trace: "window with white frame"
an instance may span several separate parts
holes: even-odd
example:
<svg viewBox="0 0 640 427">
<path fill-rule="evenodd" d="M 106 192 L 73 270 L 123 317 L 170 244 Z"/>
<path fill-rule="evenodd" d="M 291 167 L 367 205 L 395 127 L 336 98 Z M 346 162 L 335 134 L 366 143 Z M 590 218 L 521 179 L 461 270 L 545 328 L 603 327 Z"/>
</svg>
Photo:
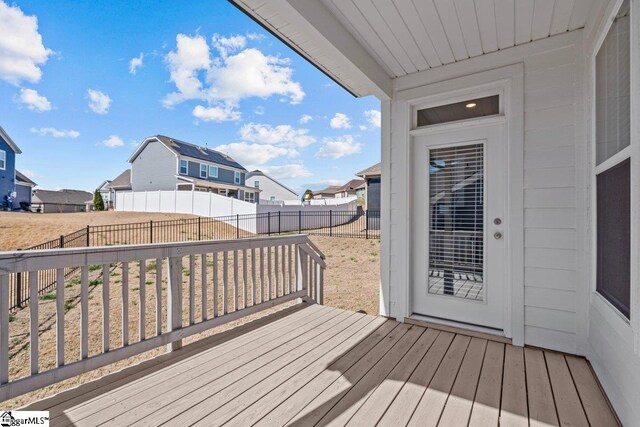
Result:
<svg viewBox="0 0 640 427">
<path fill-rule="evenodd" d="M 629 0 L 625 0 L 612 23 L 595 57 L 595 163 L 596 211 L 596 291 L 624 316 L 630 319 L 631 269 L 631 212 L 630 171 L 631 141 L 630 122 L 631 118 L 630 101 L 630 53 L 631 49 L 630 28 L 630 9 Z"/>
<path fill-rule="evenodd" d="M 256 188 L 260 188 L 260 183 L 257 179 L 255 182 L 254 180 L 254 187 Z"/>
<path fill-rule="evenodd" d="M 219 167 L 210 165 L 209 168 L 209 177 L 216 178 L 218 178 L 218 168 Z"/>
<path fill-rule="evenodd" d="M 241 182 L 241 173 L 239 171 L 235 171 L 234 174 L 234 181 L 236 184 L 240 184 Z"/>
<path fill-rule="evenodd" d="M 207 178 L 207 176 L 208 166 L 205 164 L 200 164 L 200 178 Z"/>
<path fill-rule="evenodd" d="M 253 203 L 255 202 L 255 193 L 251 192 L 245 192 L 244 195 L 245 201 Z"/>
<path fill-rule="evenodd" d="M 6 168 L 6 153 L 4 150 L 0 150 L 0 170 L 5 170 Z"/>
<path fill-rule="evenodd" d="M 188 161 L 186 160 L 182 160 L 181 158 L 180 163 L 180 174 L 185 175 L 189 174 L 188 173 Z"/>
</svg>

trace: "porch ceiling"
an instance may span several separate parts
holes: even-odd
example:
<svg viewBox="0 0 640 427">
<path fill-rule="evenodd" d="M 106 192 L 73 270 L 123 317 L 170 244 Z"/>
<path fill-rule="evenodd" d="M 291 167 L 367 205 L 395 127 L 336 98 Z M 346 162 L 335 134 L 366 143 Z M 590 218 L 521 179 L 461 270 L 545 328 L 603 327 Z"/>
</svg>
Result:
<svg viewBox="0 0 640 427">
<path fill-rule="evenodd" d="M 391 79 L 452 63 L 581 28 L 585 26 L 598 0 L 416 0 L 230 0 L 348 90 L 359 96 L 373 94 L 383 97 L 391 95 L 388 85 Z"/>
</svg>

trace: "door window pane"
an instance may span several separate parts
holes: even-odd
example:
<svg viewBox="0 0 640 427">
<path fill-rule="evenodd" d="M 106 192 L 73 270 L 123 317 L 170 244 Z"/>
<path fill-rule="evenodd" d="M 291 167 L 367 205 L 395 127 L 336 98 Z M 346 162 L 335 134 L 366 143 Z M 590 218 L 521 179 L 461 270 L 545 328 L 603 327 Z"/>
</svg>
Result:
<svg viewBox="0 0 640 427">
<path fill-rule="evenodd" d="M 596 56 L 595 64 L 596 96 L 595 102 L 596 116 L 596 164 L 600 164 L 626 147 L 630 145 L 630 15 L 629 0 L 625 1 L 610 28 Z"/>
<path fill-rule="evenodd" d="M 484 146 L 479 144 L 451 147 L 430 150 L 429 175 L 429 199 L 430 215 L 428 292 L 432 294 L 449 295 L 469 299 L 484 300 Z"/>
</svg>

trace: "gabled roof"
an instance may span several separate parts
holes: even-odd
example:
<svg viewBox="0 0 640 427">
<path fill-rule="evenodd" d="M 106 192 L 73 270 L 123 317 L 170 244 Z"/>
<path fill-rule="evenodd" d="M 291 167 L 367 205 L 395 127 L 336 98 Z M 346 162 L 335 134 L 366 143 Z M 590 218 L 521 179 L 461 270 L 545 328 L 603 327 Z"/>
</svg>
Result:
<svg viewBox="0 0 640 427">
<path fill-rule="evenodd" d="M 298 195 L 298 194 L 290 188 L 286 186 L 280 182 L 271 177 L 267 175 L 263 172 L 259 170 L 255 170 L 246 174 L 245 180 L 247 180 L 254 176 L 263 176 L 269 179 L 273 182 L 277 184 L 286 190 L 290 192 L 296 196 L 297 199 Z"/>
<path fill-rule="evenodd" d="M 380 162 L 367 168 L 357 173 L 356 174 L 356 175 L 364 178 L 366 176 L 370 177 L 371 176 L 380 176 L 381 174 L 381 164 Z"/>
<path fill-rule="evenodd" d="M 334 194 L 340 191 L 341 191 L 342 186 L 328 186 L 327 188 L 320 190 L 313 191 L 314 196 L 315 195 L 320 194 Z"/>
<path fill-rule="evenodd" d="M 0 136 L 12 149 L 16 154 L 21 154 L 22 152 L 15 142 L 14 142 L 4 130 L 0 125 Z"/>
<path fill-rule="evenodd" d="M 363 184 L 365 183 L 364 180 L 357 179 L 353 179 L 345 184 L 339 188 L 338 192 L 345 191 L 354 190 L 359 187 Z"/>
<path fill-rule="evenodd" d="M 33 195 L 33 203 L 36 204 L 40 203 L 51 204 L 84 205 L 87 201 L 91 201 L 93 199 L 93 195 L 89 192 L 78 190 L 64 189 L 59 191 L 43 190 L 34 190 Z"/>
<path fill-rule="evenodd" d="M 131 169 L 127 169 L 115 178 L 108 186 L 108 188 L 113 189 L 131 189 Z"/>
<path fill-rule="evenodd" d="M 16 183 L 16 184 L 21 185 L 31 186 L 32 187 L 37 185 L 35 182 L 30 179 L 25 175 L 19 171 L 15 169 Z"/>
<path fill-rule="evenodd" d="M 162 135 L 155 135 L 147 138 L 133 154 L 128 161 L 133 162 L 137 156 L 141 153 L 149 142 L 156 140 L 160 142 L 177 156 L 183 156 L 205 161 L 246 171 L 245 168 L 229 156 L 221 152 L 166 136 Z"/>
</svg>

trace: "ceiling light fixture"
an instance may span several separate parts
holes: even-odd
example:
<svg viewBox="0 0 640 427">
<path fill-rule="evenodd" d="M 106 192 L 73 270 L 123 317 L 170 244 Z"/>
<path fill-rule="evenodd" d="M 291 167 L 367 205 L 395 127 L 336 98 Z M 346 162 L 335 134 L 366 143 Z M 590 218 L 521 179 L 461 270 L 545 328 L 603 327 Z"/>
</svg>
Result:
<svg viewBox="0 0 640 427">
<path fill-rule="evenodd" d="M 472 108 L 476 107 L 477 104 L 474 102 L 470 102 L 465 105 L 467 109 L 468 108 Z"/>
</svg>

